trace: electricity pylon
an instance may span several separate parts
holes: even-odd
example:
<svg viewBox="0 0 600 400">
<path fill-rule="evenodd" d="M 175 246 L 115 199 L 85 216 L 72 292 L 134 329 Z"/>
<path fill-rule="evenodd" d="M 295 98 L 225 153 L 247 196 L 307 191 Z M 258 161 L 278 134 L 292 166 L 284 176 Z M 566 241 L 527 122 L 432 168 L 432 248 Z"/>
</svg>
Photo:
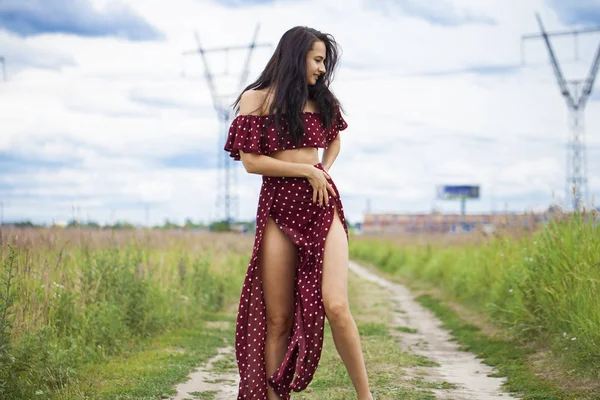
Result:
<svg viewBox="0 0 600 400">
<path fill-rule="evenodd" d="M 546 32 L 540 17 L 537 13 L 536 18 L 542 34 L 523 35 L 522 40 L 543 38 L 546 45 L 561 94 L 565 99 L 569 112 L 570 135 L 568 139 L 566 172 L 565 205 L 569 204 L 567 200 L 572 196 L 573 200 L 573 210 L 579 210 L 583 204 L 589 204 L 588 189 L 586 150 L 584 139 L 584 113 L 587 102 L 592 91 L 600 63 L 600 43 L 597 50 L 588 75 L 585 80 L 576 80 L 566 81 L 550 41 L 550 36 L 559 36 L 572 35 L 576 38 L 582 34 L 600 32 L 600 28 L 589 28 L 567 31 L 554 32 L 550 33 Z"/>
<path fill-rule="evenodd" d="M 260 25 L 257 24 L 252 42 L 248 45 L 231 46 L 208 49 L 204 49 L 201 44 L 198 33 L 194 33 L 198 49 L 184 52 L 183 55 L 201 54 L 204 70 L 204 74 L 211 96 L 214 108 L 220 123 L 220 130 L 218 143 L 218 166 L 217 195 L 216 202 L 217 216 L 222 210 L 224 213 L 224 219 L 229 225 L 233 220 L 232 203 L 237 203 L 237 196 L 231 194 L 235 178 L 233 165 L 233 161 L 223 149 L 228 135 L 228 129 L 232 119 L 232 112 L 231 105 L 235 98 L 244 88 L 249 72 L 251 57 L 254 49 L 258 47 L 271 47 L 271 44 L 257 44 L 256 42 Z M 237 50 L 248 50 L 244 67 L 241 74 L 238 86 L 238 90 L 236 94 L 224 95 L 218 92 L 216 87 L 215 76 L 211 70 L 206 56 L 208 53 L 223 52 L 227 53 Z M 235 206 L 236 210 L 235 215 L 237 215 L 237 204 Z"/>
</svg>

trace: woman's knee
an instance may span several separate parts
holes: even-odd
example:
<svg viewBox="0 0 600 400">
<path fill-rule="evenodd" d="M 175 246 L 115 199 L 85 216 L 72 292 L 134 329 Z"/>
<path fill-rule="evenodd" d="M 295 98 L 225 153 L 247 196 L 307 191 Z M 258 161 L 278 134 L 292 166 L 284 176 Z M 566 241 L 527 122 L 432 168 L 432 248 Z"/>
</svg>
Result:
<svg viewBox="0 0 600 400">
<path fill-rule="evenodd" d="M 325 299 L 324 303 L 325 313 L 330 324 L 344 324 L 351 319 L 351 315 L 348 302 L 345 300 L 339 299 L 326 301 Z"/>
<path fill-rule="evenodd" d="M 281 337 L 286 336 L 290 333 L 292 327 L 293 319 L 293 312 L 279 312 L 277 313 L 271 313 L 267 315 L 267 329 L 268 333 L 273 335 L 277 337 Z"/>
</svg>

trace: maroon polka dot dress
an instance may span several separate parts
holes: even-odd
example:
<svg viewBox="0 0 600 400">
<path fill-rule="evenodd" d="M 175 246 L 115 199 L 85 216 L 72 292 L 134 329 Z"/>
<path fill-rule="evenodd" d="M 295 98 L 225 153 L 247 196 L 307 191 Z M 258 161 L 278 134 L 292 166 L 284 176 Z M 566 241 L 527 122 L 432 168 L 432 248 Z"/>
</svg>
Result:
<svg viewBox="0 0 600 400">
<path fill-rule="evenodd" d="M 284 399 L 290 399 L 291 390 L 298 392 L 306 388 L 312 379 L 320 359 L 323 341 L 324 320 L 325 314 L 322 302 L 321 287 L 323 255 L 326 236 L 334 216 L 334 207 L 336 207 L 347 236 L 347 228 L 339 193 L 333 181 L 329 181 L 338 197 L 329 196 L 329 205 L 324 207 L 312 203 L 313 189 L 306 178 L 274 177 L 263 176 L 257 212 L 255 241 L 252 255 L 242 290 L 238 312 L 235 341 L 236 355 L 240 379 L 238 400 L 267 400 L 267 383 Z M 272 376 L 266 377 L 265 363 L 266 313 L 261 281 L 258 271 L 258 253 L 266 222 L 270 216 L 297 247 L 298 253 L 294 295 L 294 322 L 283 362 Z M 225 148 L 235 160 L 239 160 L 239 150 L 266 155 L 282 148 L 274 123 L 269 123 L 269 116 L 240 115 L 232 122 Z M 320 113 L 303 112 L 305 135 L 302 143 L 297 147 L 289 137 L 285 120 L 280 124 L 286 149 L 305 147 L 315 147 L 326 148 L 341 130 L 346 129 L 347 125 L 339 112 L 331 128 L 323 128 Z M 320 163 L 314 167 L 324 169 Z"/>
</svg>

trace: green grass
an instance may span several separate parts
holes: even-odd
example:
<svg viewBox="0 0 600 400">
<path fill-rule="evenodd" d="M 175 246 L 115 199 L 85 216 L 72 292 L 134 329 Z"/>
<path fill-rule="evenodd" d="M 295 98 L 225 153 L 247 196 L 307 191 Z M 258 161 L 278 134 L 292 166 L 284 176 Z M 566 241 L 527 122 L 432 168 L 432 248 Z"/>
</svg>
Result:
<svg viewBox="0 0 600 400">
<path fill-rule="evenodd" d="M 44 231 L 32 234 L 24 241 L 16 241 L 14 250 L 2 249 L 4 281 L 15 271 L 20 283 L 11 287 L 2 305 L 8 311 L 15 311 L 10 300 L 18 302 L 21 313 L 5 319 L 6 334 L 10 336 L 10 347 L 5 349 L 6 359 L 11 359 L 11 380 L 5 380 L 5 391 L 0 397 L 7 400 L 31 398 L 62 400 L 96 399 L 100 400 L 155 399 L 175 394 L 174 385 L 186 379 L 190 372 L 216 354 L 218 347 L 233 346 L 237 300 L 248 260 L 251 243 L 241 252 L 232 251 L 235 245 L 221 238 L 196 249 L 193 236 L 167 236 L 149 238 L 130 236 L 112 238 L 103 232 L 86 237 L 67 230 L 51 237 Z M 433 394 L 421 385 L 411 384 L 402 373 L 404 369 L 438 365 L 425 358 L 403 351 L 392 334 L 388 295 L 375 286 L 352 278 L 350 289 L 373 389 L 379 399 L 434 399 Z M 314 380 L 306 391 L 297 395 L 298 399 L 353 399 L 354 390 L 327 329 L 325 350 Z M 211 380 L 219 383 L 227 373 L 235 372 L 237 366 L 231 354 L 212 363 Z M 188 393 L 188 398 L 209 399 L 216 397 L 215 391 Z M 58 244 L 66 234 L 70 244 Z"/>
<path fill-rule="evenodd" d="M 416 329 L 404 326 L 399 326 L 394 328 L 395 330 L 406 333 L 417 333 L 417 331 Z"/>
<path fill-rule="evenodd" d="M 417 387 L 421 388 L 438 389 L 453 389 L 457 388 L 457 385 L 447 382 L 432 382 L 419 378 L 415 378 L 410 381 L 411 383 Z"/>
<path fill-rule="evenodd" d="M 202 392 L 191 392 L 190 394 L 194 396 L 194 399 L 205 400 L 213 400 L 218 392 L 212 391 L 204 391 Z"/>
<path fill-rule="evenodd" d="M 7 233 L 12 249 L 3 241 L 0 250 L 0 335 L 6 345 L 0 347 L 0 399 L 153 399 L 173 393 L 173 386 L 216 353 L 216 349 L 233 343 L 236 305 L 252 242 L 241 245 L 240 236 L 202 236 L 173 233 L 150 236 L 79 232 L 18 231 L 18 238 Z M 576 377 L 598 373 L 598 296 L 600 240 L 598 229 L 574 220 L 554 225 L 532 237 L 519 240 L 499 239 L 488 245 L 457 248 L 399 248 L 380 243 L 351 241 L 351 255 L 376 263 L 382 271 L 399 279 L 436 285 L 446 300 L 457 301 L 486 315 L 511 334 L 503 340 L 489 338 L 431 297 L 420 297 L 421 302 L 434 310 L 465 348 L 474 351 L 509 377 L 509 389 L 525 392 L 528 399 L 588 399 L 586 389 L 562 391 L 536 376 L 529 364 L 532 352 L 519 344 L 543 335 L 562 356 Z M 405 372 L 412 368 L 434 366 L 432 361 L 401 350 L 393 331 L 414 332 L 406 327 L 392 328 L 389 294 L 374 285 L 350 278 L 350 296 L 374 393 L 378 399 L 435 399 L 430 389 L 451 388 L 449 383 L 407 378 Z M 354 390 L 326 327 L 325 348 L 312 384 L 296 399 L 346 400 L 354 397 Z M 230 356 L 213 364 L 214 373 L 233 371 L 236 363 Z M 215 392 L 190 393 L 190 397 L 210 399 Z"/>
<path fill-rule="evenodd" d="M 233 355 L 228 355 L 223 358 L 214 362 L 212 365 L 212 371 L 217 372 L 215 373 L 237 371 L 237 366 L 235 358 Z M 232 338 L 234 333 L 232 332 Z"/>
<path fill-rule="evenodd" d="M 101 388 L 91 393 L 98 398 L 112 398 L 111 385 L 130 390 L 118 395 L 124 398 L 143 398 L 185 376 L 190 366 L 215 349 L 217 336 L 210 336 L 211 329 L 203 323 L 231 308 L 237 302 L 248 259 L 246 253 L 251 247 L 251 241 L 240 247 L 240 235 L 181 235 L 177 233 L 151 232 L 121 232 L 66 230 L 24 230 L 2 231 L 0 253 L 0 398 L 10 400 L 68 396 L 72 392 L 77 399 L 94 388 L 87 378 L 104 379 L 96 371 L 112 372 L 102 366 L 109 362 L 115 368 L 122 365 Z M 173 336 L 188 346 L 183 356 L 176 351 L 163 353 L 160 346 L 166 345 Z M 205 350 L 191 346 L 206 334 Z M 163 375 L 151 369 L 153 365 L 162 366 Z M 134 371 L 133 382 L 128 381 L 128 370 Z M 170 366 L 170 360 L 183 363 Z M 160 338 L 166 342 L 153 343 Z"/>
<path fill-rule="evenodd" d="M 111 357 L 106 363 L 90 365 L 82 371 L 80 378 L 75 382 L 54 395 L 52 399 L 69 400 L 80 399 L 84 394 L 87 398 L 104 400 L 123 399 L 149 400 L 176 394 L 172 387 L 177 383 L 183 381 L 198 366 L 216 354 L 216 349 L 227 345 L 226 339 L 233 337 L 234 320 L 230 320 L 230 327 L 226 329 L 217 329 L 201 324 L 193 328 L 179 329 L 148 341 L 144 348 L 132 355 Z"/>
<path fill-rule="evenodd" d="M 369 262 L 392 279 L 396 279 L 422 291 L 436 293 L 443 301 L 462 305 L 463 309 L 472 311 L 503 332 L 503 341 L 487 340 L 473 325 L 460 325 L 458 340 L 467 348 L 472 349 L 498 367 L 509 377 L 508 388 L 525 391 L 535 399 L 539 390 L 550 398 L 570 398 L 572 393 L 582 396 L 594 390 L 600 390 L 600 288 L 600 225 L 591 223 L 589 215 L 576 215 L 567 219 L 551 222 L 539 232 L 519 238 L 499 237 L 484 244 L 446 247 L 429 245 L 401 247 L 381 241 L 353 239 L 350 244 L 351 258 Z M 529 344 L 528 348 L 544 348 L 549 350 L 552 367 L 551 380 L 567 390 L 554 392 L 547 385 L 542 389 L 535 385 L 534 369 L 530 365 L 534 350 L 524 350 L 523 344 Z M 571 380 L 585 382 L 586 388 L 578 388 Z M 433 308 L 434 300 L 423 300 Z M 546 372 L 543 364 L 537 372 Z"/>
</svg>

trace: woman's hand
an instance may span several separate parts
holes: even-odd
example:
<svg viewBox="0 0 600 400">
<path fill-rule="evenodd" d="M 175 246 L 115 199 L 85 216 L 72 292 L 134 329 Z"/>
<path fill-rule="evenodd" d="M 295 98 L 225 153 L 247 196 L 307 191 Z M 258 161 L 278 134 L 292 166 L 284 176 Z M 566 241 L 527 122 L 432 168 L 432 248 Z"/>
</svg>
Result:
<svg viewBox="0 0 600 400">
<path fill-rule="evenodd" d="M 323 204 L 328 205 L 329 198 L 328 197 L 328 191 L 334 197 L 336 197 L 335 192 L 333 188 L 327 179 L 331 179 L 328 173 L 316 167 L 312 166 L 311 172 L 307 178 L 309 182 L 313 188 L 313 204 L 318 202 L 319 206 L 323 206 Z"/>
</svg>

